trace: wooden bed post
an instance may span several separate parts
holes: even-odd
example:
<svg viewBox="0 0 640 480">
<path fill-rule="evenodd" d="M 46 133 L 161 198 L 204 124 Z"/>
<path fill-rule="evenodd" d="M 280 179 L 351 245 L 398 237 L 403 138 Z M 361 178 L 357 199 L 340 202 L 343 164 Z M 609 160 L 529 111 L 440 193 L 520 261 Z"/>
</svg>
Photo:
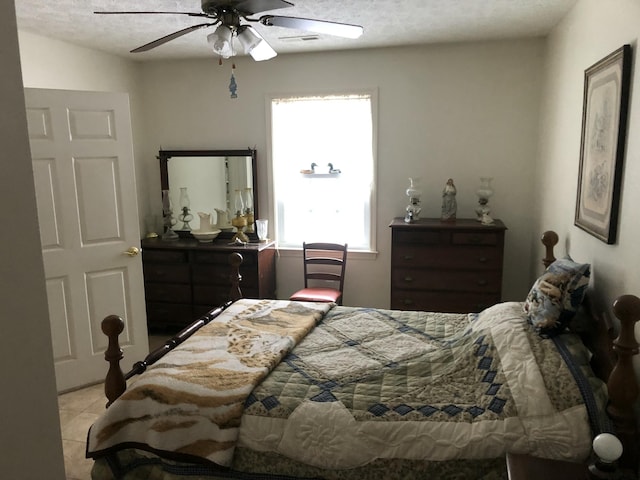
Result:
<svg viewBox="0 0 640 480">
<path fill-rule="evenodd" d="M 559 239 L 557 233 L 553 231 L 547 231 L 542 234 L 541 240 L 545 247 L 545 256 L 542 261 L 546 269 L 552 263 L 556 260 L 553 250 Z"/>
<path fill-rule="evenodd" d="M 113 402 L 117 398 L 126 390 L 126 384 L 123 373 L 120 366 L 120 361 L 123 357 L 123 352 L 119 345 L 118 336 L 124 329 L 124 321 L 118 316 L 114 315 L 110 315 L 103 320 L 101 326 L 103 332 L 108 338 L 108 346 L 105 352 L 105 360 L 109 362 L 109 369 L 105 381 L 105 394 L 108 400 L 106 407 L 108 408 Z"/>
<path fill-rule="evenodd" d="M 616 316 L 620 321 L 620 331 L 618 336 L 613 342 L 613 350 L 617 355 L 617 361 L 608 379 L 609 401 L 607 412 L 613 421 L 616 428 L 616 434 L 624 445 L 623 455 L 620 461 L 622 467 L 631 469 L 637 474 L 639 457 L 638 450 L 638 428 L 635 417 L 634 406 L 639 394 L 639 389 L 633 365 L 633 356 L 638 354 L 640 346 L 636 340 L 634 332 L 635 324 L 640 318 L 640 298 L 633 295 L 624 295 L 617 298 L 613 304 L 613 309 Z"/>
<path fill-rule="evenodd" d="M 243 261 L 242 255 L 236 252 L 235 252 L 230 255 L 229 262 L 231 266 L 231 270 L 229 279 L 231 284 L 229 298 L 231 301 L 235 301 L 243 297 L 239 286 L 242 278 L 239 269 L 240 266 Z"/>
</svg>

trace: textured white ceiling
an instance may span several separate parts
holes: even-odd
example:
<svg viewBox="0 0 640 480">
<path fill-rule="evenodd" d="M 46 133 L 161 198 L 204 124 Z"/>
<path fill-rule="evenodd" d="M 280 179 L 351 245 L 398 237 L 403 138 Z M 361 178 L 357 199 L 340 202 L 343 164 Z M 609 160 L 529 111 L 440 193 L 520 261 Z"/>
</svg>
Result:
<svg viewBox="0 0 640 480">
<path fill-rule="evenodd" d="M 295 6 L 270 12 L 277 15 L 302 17 L 362 25 L 365 33 L 357 40 L 336 38 L 328 35 L 318 35 L 318 40 L 301 40 L 306 32 L 289 29 L 252 24 L 278 53 L 365 48 L 432 43 L 485 40 L 539 36 L 546 35 L 574 5 L 576 0 L 292 0 Z M 129 54 L 130 50 L 178 30 L 200 23 L 206 23 L 206 19 L 181 15 L 95 15 L 92 11 L 138 11 L 142 10 L 200 12 L 200 0 L 148 0 L 143 2 L 131 0 L 15 0 L 18 27 L 25 30 L 138 60 L 146 60 L 212 56 L 205 38 L 212 28 L 202 28 L 145 53 Z"/>
</svg>

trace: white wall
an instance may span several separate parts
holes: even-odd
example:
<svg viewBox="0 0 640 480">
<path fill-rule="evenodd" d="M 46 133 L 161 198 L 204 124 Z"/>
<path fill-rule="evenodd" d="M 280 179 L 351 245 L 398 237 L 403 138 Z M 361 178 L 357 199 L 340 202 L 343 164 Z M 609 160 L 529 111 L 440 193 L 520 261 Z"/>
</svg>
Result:
<svg viewBox="0 0 640 480">
<path fill-rule="evenodd" d="M 56 391 L 44 272 L 37 218 L 35 191 L 28 140 L 24 99 L 13 1 L 0 3 L 0 63 L 2 70 L 0 77 L 0 142 L 3 151 L 2 172 L 0 180 L 0 221 L 6 226 L 0 251 L 0 321 L 3 341 L 0 350 L 0 382 L 2 389 L 0 396 L 0 468 L 3 478 L 63 480 L 65 476 L 57 408 Z"/>
<path fill-rule="evenodd" d="M 638 36 L 640 32 L 640 3 L 636 0 L 581 0 L 555 30 L 549 39 L 547 63 L 545 71 L 540 147 L 536 186 L 538 211 L 535 217 L 537 228 L 553 228 L 560 234 L 559 255 L 569 254 L 578 261 L 592 263 L 592 292 L 601 308 L 611 313 L 611 303 L 620 295 L 629 293 L 640 296 L 640 278 L 636 269 L 640 263 L 638 208 L 640 204 L 640 78 L 638 74 Z M 619 215 L 618 238 L 614 245 L 608 245 L 573 225 L 579 163 L 584 77 L 584 70 L 624 44 L 632 44 L 633 54 L 626 151 L 624 163 Z M 640 358 L 635 358 L 636 371 L 640 380 Z M 636 323 L 636 337 L 640 340 L 640 325 Z"/>
<path fill-rule="evenodd" d="M 160 148 L 258 148 L 261 217 L 269 212 L 271 193 L 267 188 L 267 149 L 265 103 L 266 94 L 327 92 L 377 87 L 379 95 L 377 258 L 350 256 L 345 298 L 347 304 L 389 307 L 390 230 L 387 226 L 394 216 L 402 216 L 407 202 L 405 193 L 409 176 L 422 176 L 424 216 L 439 216 L 442 186 L 452 176 L 458 189 L 458 217 L 473 217 L 479 176 L 493 176 L 496 193 L 492 200 L 495 215 L 508 225 L 505 260 L 504 299 L 521 300 L 529 288 L 532 225 L 531 180 L 537 145 L 538 112 L 544 43 L 542 39 L 296 55 L 281 55 L 267 62 L 253 62 L 249 57 L 235 59 L 239 99 L 229 99 L 230 61 L 219 67 L 216 59 L 137 63 L 22 31 L 20 41 L 25 86 L 89 90 L 128 91 L 131 98 L 141 230 L 146 213 L 160 213 L 160 192 L 157 153 Z M 283 299 L 299 287 L 302 276 L 300 256 L 281 254 L 277 265 L 278 295 Z"/>
<path fill-rule="evenodd" d="M 136 139 L 141 136 L 142 125 L 140 112 L 141 108 L 139 91 L 143 86 L 139 80 L 137 63 L 127 59 L 24 31 L 19 31 L 20 52 L 22 65 L 23 81 L 25 87 L 69 90 L 123 92 L 129 95 L 134 146 L 134 158 L 139 159 L 139 143 Z M 147 184 L 140 169 L 144 162 L 136 161 L 136 174 L 138 189 L 138 205 L 148 197 Z M 140 215 L 140 230 L 144 232 L 144 215 Z"/>
<path fill-rule="evenodd" d="M 390 232 L 388 226 L 393 216 L 403 216 L 409 176 L 422 176 L 424 217 L 440 215 L 442 189 L 448 177 L 454 177 L 458 191 L 458 217 L 472 217 L 477 201 L 475 193 L 480 176 L 493 176 L 496 193 L 492 200 L 495 216 L 502 219 L 509 228 L 506 243 L 504 297 L 510 300 L 522 300 L 529 289 L 532 224 L 532 174 L 537 153 L 538 115 L 544 47 L 543 39 L 526 40 L 297 55 L 281 55 L 267 62 L 257 63 L 248 58 L 235 59 L 239 98 L 230 100 L 227 88 L 231 71 L 229 61 L 220 67 L 215 60 L 157 62 L 141 64 L 146 135 L 142 140 L 142 159 L 146 163 L 144 177 L 149 180 L 150 203 L 146 207 L 160 213 L 159 172 L 154 156 L 160 148 L 237 148 L 256 147 L 258 152 L 261 217 L 269 211 L 270 194 L 267 190 L 267 150 L 265 100 L 267 94 L 331 92 L 348 89 L 378 88 L 379 96 L 377 258 L 350 257 L 345 290 L 345 304 L 389 307 Z M 282 253 L 277 266 L 278 296 L 284 299 L 299 287 L 302 277 L 300 257 Z"/>
<path fill-rule="evenodd" d="M 638 208 L 640 204 L 640 77 L 637 72 L 638 38 L 640 31 L 640 3 L 636 0 L 581 0 L 555 30 L 549 40 L 543 97 L 545 101 L 541 117 L 540 157 L 538 163 L 536 198 L 539 209 L 535 217 L 537 228 L 553 228 L 560 234 L 559 254 L 569 253 L 575 260 L 592 263 L 592 284 L 603 307 L 609 305 L 618 296 L 625 293 L 640 295 L 640 277 L 635 269 L 640 263 Z M 619 215 L 618 241 L 613 245 L 608 245 L 573 225 L 579 163 L 584 80 L 584 70 L 624 44 L 631 44 L 633 49 L 632 76 L 626 152 L 624 163 Z"/>
</svg>

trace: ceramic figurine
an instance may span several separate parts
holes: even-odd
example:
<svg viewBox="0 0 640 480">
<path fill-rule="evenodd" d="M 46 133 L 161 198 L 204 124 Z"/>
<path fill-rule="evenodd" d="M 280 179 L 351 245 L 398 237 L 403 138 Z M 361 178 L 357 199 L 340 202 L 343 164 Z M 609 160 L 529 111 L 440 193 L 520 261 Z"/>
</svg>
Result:
<svg viewBox="0 0 640 480">
<path fill-rule="evenodd" d="M 454 184 L 453 179 L 449 178 L 447 181 L 442 193 L 443 201 L 442 199 L 442 204 L 441 221 L 455 221 L 457 208 L 456 197 L 457 190 Z"/>
</svg>

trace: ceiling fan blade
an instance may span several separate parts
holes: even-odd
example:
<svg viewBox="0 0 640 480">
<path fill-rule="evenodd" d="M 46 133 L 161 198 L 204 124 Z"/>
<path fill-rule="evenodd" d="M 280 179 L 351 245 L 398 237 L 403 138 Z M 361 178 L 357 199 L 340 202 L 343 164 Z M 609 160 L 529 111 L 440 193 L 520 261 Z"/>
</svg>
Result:
<svg viewBox="0 0 640 480">
<path fill-rule="evenodd" d="M 146 11 L 94 11 L 93 14 L 109 15 L 132 14 L 162 14 L 181 15 L 185 15 L 197 17 L 211 17 L 208 14 L 200 12 L 170 12 Z"/>
<path fill-rule="evenodd" d="M 268 60 L 278 55 L 277 53 L 259 33 L 255 29 L 250 26 L 244 26 L 244 28 L 249 29 L 255 36 L 261 40 L 249 53 L 255 61 L 261 61 Z"/>
<path fill-rule="evenodd" d="M 327 34 L 348 38 L 357 38 L 361 36 L 363 32 L 363 27 L 357 25 L 353 25 L 333 22 L 310 19 L 293 17 L 277 16 L 266 15 L 259 19 L 260 23 L 267 26 L 276 26 Z"/>
<path fill-rule="evenodd" d="M 175 32 L 146 44 L 131 51 L 131 53 L 137 53 L 147 51 L 170 41 L 193 31 L 206 27 L 211 26 L 216 24 L 217 22 L 212 23 L 207 23 L 195 25 L 186 28 Z"/>
<path fill-rule="evenodd" d="M 295 5 L 284 0 L 240 0 L 235 6 L 236 9 L 244 15 L 251 15 L 256 13 L 291 7 Z"/>
</svg>

